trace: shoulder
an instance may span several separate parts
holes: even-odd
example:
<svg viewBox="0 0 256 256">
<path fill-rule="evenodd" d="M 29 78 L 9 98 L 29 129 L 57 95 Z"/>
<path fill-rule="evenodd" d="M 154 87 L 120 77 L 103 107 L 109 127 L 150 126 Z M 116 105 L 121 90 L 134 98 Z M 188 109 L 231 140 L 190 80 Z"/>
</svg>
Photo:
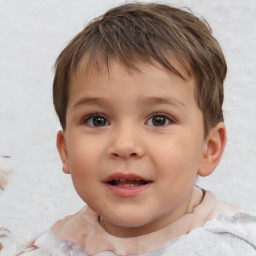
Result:
<svg viewBox="0 0 256 256">
<path fill-rule="evenodd" d="M 208 222 L 202 227 L 197 228 L 188 234 L 183 236 L 168 243 L 153 254 L 152 255 L 160 255 L 165 256 L 173 254 L 177 256 L 186 255 L 187 251 L 192 256 L 205 256 L 203 255 L 214 256 L 218 255 L 221 256 L 242 256 L 240 255 L 252 256 L 256 256 L 256 215 L 248 213 L 242 212 L 236 214 L 233 216 L 228 216 L 220 215 L 215 219 Z M 151 255 L 149 252 L 147 256 Z"/>
<path fill-rule="evenodd" d="M 242 256 L 240 255 L 252 256 L 256 256 L 256 215 L 243 212 L 242 213 L 238 213 L 233 216 L 228 216 L 220 215 L 215 219 L 208 222 L 202 227 L 196 228 L 190 233 L 170 241 L 160 248 L 140 255 L 141 256 L 170 256 L 168 255 L 182 256 L 186 255 L 193 256 L 235 256 Z M 114 253 L 105 251 L 102 253 L 94 255 L 96 256 L 117 256 Z"/>
<path fill-rule="evenodd" d="M 219 236 L 223 236 L 228 235 L 229 238 L 233 238 L 236 240 L 240 240 L 244 242 L 249 244 L 254 245 L 256 251 L 256 215 L 251 213 L 245 212 L 241 212 L 239 213 L 238 213 L 233 216 L 228 216 L 220 215 L 214 220 L 207 222 L 203 227 L 204 230 L 210 233 L 215 234 Z"/>
<path fill-rule="evenodd" d="M 53 233 L 49 232 L 44 232 L 38 236 L 33 238 L 33 240 L 22 237 L 14 236 L 10 235 L 4 239 L 0 252 L 1 256 L 48 256 L 64 256 L 68 255 L 73 256 L 88 256 L 83 249 L 72 241 L 63 241 L 57 238 Z M 0 240 L 3 240 L 1 237 Z"/>
<path fill-rule="evenodd" d="M 212 192 L 196 187 L 195 190 L 198 193 L 196 194 L 201 193 L 202 195 L 198 204 L 194 207 L 192 212 L 193 214 L 193 220 L 192 222 L 189 230 L 190 232 L 196 228 L 201 227 L 206 223 L 209 221 L 216 219 L 219 215 L 232 216 L 240 212 L 243 212 L 243 209 L 231 204 L 225 203 L 216 199 L 216 198 Z"/>
<path fill-rule="evenodd" d="M 78 212 L 76 214 L 67 216 L 62 219 L 57 221 L 51 228 L 51 232 L 57 236 L 59 238 L 63 240 L 69 240 L 70 238 L 74 240 L 78 240 L 76 238 L 81 236 L 80 232 L 81 233 L 84 229 L 83 227 L 87 224 L 86 219 L 89 213 L 89 207 L 85 206 Z"/>
<path fill-rule="evenodd" d="M 51 231 L 55 236 L 62 240 L 70 240 L 74 241 L 78 244 L 83 247 L 85 246 L 85 241 L 89 239 L 95 239 L 95 235 L 96 236 L 102 232 L 102 228 L 99 224 L 98 219 L 98 214 L 91 209 L 87 206 L 84 206 L 79 212 L 73 215 L 68 216 L 58 221 L 52 226 Z"/>
<path fill-rule="evenodd" d="M 6 229 L 2 227 L 0 229 L 0 255 L 3 256 L 27 255 L 32 256 L 36 256 L 43 255 L 41 256 L 56 255 L 71 255 L 82 256 L 87 255 L 81 246 L 79 246 L 76 240 L 76 236 L 82 237 L 81 232 L 83 231 L 82 226 L 87 215 L 86 206 L 77 213 L 73 215 L 68 216 L 58 221 L 52 226 L 51 231 L 41 233 L 41 234 L 30 233 L 25 236 L 22 236 L 18 234 L 14 234 L 10 232 Z"/>
<path fill-rule="evenodd" d="M 244 212 L 240 212 L 232 216 L 228 216 L 220 215 L 215 219 L 206 223 L 203 227 L 195 231 L 195 237 L 200 238 L 203 243 L 200 245 L 204 247 L 205 252 L 210 249 L 211 251 L 211 255 L 248 255 L 246 256 L 256 255 L 256 215 Z"/>
<path fill-rule="evenodd" d="M 235 205 L 231 204 L 218 200 L 215 196 L 211 191 L 207 191 L 202 189 L 204 196 L 202 201 L 197 210 L 205 213 L 205 218 L 206 216 L 205 222 L 216 218 L 220 215 L 230 216 L 234 216 L 236 214 L 244 211 L 243 209 Z"/>
<path fill-rule="evenodd" d="M 69 226 L 74 220 L 79 213 L 77 213 L 73 215 L 69 215 L 65 217 L 62 219 L 61 219 L 54 223 L 55 224 L 51 227 L 51 231 L 56 234 L 57 234 L 62 231 L 61 230 L 67 226 Z"/>
</svg>

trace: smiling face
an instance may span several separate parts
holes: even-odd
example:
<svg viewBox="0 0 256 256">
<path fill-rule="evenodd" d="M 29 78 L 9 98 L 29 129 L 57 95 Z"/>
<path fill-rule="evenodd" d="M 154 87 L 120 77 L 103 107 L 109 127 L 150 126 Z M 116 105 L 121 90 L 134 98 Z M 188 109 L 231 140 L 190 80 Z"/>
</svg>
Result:
<svg viewBox="0 0 256 256">
<path fill-rule="evenodd" d="M 87 76 L 82 72 L 77 72 L 70 81 L 69 101 L 67 109 L 65 132 L 58 132 L 57 144 L 63 163 L 64 172 L 71 173 L 75 189 L 82 199 L 95 211 L 99 214 L 106 230 L 113 235 L 125 237 L 139 235 L 152 232 L 171 223 L 186 213 L 197 174 L 208 175 L 218 163 L 208 164 L 207 155 L 216 151 L 216 146 L 211 138 L 205 138 L 202 114 L 195 101 L 194 94 L 195 83 L 193 77 L 185 80 L 174 74 L 143 63 L 139 65 L 140 71 L 128 71 L 119 64 L 113 62 L 109 74 Z M 220 133 L 217 128 L 217 140 Z"/>
</svg>

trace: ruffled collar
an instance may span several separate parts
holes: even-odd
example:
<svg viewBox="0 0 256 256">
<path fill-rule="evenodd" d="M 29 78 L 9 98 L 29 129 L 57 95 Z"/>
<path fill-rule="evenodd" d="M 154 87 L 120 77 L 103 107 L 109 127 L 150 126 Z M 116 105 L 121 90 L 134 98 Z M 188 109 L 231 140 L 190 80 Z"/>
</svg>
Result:
<svg viewBox="0 0 256 256">
<path fill-rule="evenodd" d="M 98 214 L 87 206 L 83 207 L 77 214 L 67 217 L 59 221 L 52 227 L 51 231 L 58 237 L 63 240 L 73 240 L 84 249 L 90 255 L 94 255 L 100 252 L 107 251 L 112 251 L 118 255 L 141 254 L 159 248 L 171 240 L 187 234 L 194 229 L 204 225 L 206 221 L 216 218 L 219 214 L 232 215 L 242 210 L 234 206 L 228 205 L 216 200 L 214 196 L 211 192 L 195 187 L 192 194 L 188 209 L 186 214 L 176 221 L 161 229 L 151 233 L 137 237 L 125 238 L 116 237 L 106 232 L 99 223 L 98 219 Z"/>
</svg>

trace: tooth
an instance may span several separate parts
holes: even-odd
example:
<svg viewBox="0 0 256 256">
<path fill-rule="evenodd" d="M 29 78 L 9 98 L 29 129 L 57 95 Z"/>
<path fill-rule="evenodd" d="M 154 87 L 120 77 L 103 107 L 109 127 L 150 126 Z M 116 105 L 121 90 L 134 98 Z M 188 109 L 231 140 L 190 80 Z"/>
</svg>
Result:
<svg viewBox="0 0 256 256">
<path fill-rule="evenodd" d="M 120 181 L 125 181 L 125 179 L 120 179 Z"/>
<path fill-rule="evenodd" d="M 118 184 L 118 186 L 123 187 L 129 187 L 129 184 Z"/>
<path fill-rule="evenodd" d="M 134 184 L 129 184 L 129 187 L 134 187 L 136 185 Z"/>
</svg>

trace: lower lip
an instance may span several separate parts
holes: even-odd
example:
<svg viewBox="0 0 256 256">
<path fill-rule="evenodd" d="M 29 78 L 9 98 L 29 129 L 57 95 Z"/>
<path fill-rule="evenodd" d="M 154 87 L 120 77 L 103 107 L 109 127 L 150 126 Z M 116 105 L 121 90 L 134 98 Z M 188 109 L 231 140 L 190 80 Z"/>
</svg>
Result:
<svg viewBox="0 0 256 256">
<path fill-rule="evenodd" d="M 148 183 L 144 185 L 136 186 L 132 187 L 128 187 L 114 186 L 107 183 L 105 183 L 108 188 L 113 194 L 124 197 L 131 197 L 136 196 L 146 190 L 150 187 L 152 183 Z"/>
</svg>

